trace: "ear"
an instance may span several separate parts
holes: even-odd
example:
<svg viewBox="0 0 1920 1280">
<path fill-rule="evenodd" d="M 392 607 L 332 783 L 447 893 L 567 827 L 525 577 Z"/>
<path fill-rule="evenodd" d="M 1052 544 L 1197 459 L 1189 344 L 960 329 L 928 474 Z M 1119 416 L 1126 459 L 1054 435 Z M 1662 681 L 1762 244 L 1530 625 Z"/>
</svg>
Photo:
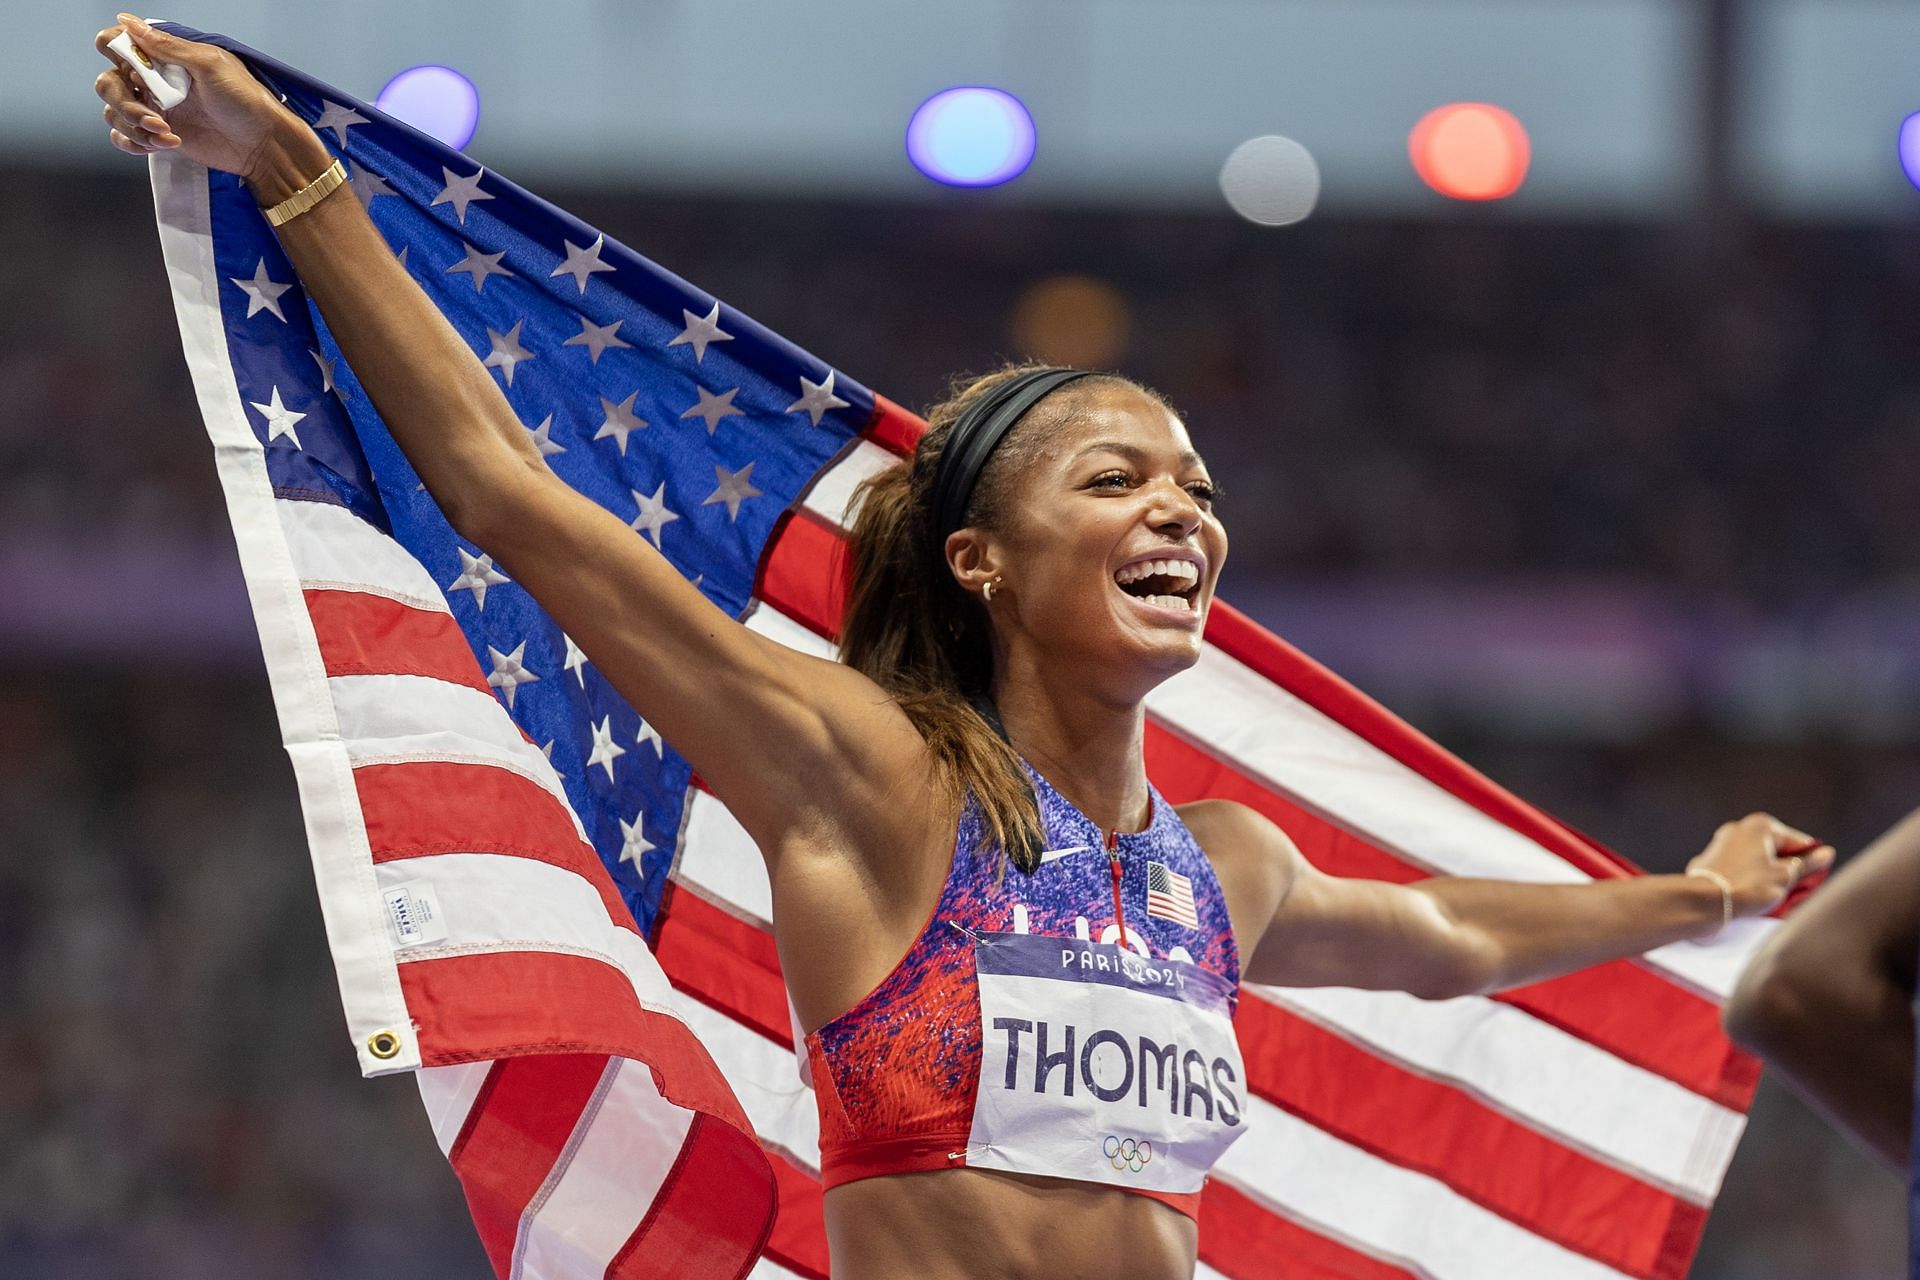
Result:
<svg viewBox="0 0 1920 1280">
<path fill-rule="evenodd" d="M 984 531 L 976 528 L 965 528 L 949 535 L 943 548 L 947 565 L 963 591 L 978 596 L 985 584 L 1003 576 L 1003 554 L 996 541 Z"/>
</svg>

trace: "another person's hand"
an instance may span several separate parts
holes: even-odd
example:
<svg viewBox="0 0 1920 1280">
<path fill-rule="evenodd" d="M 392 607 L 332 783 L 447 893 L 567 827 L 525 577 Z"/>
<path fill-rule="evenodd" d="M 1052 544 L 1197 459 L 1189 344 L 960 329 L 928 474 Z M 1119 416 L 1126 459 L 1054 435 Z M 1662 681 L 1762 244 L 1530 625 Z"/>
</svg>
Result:
<svg viewBox="0 0 1920 1280">
<path fill-rule="evenodd" d="M 1724 878 L 1733 895 L 1733 914 L 1739 916 L 1764 915 L 1782 902 L 1799 881 L 1832 865 L 1834 849 L 1764 813 L 1754 813 L 1736 822 L 1721 825 L 1704 851 L 1687 863 L 1688 874 L 1712 873 Z"/>
<path fill-rule="evenodd" d="M 254 184 L 270 180 L 292 151 L 301 151 L 291 170 L 296 173 L 312 167 L 315 147 L 324 152 L 311 130 L 250 73 L 242 61 L 226 50 L 159 31 L 134 16 L 122 13 L 120 23 L 98 33 L 95 47 L 114 64 L 95 79 L 112 145 L 131 155 L 173 150 L 208 167 L 239 175 Z M 193 80 L 186 98 L 163 115 L 150 101 L 138 77 L 107 44 L 123 30 L 155 63 L 175 63 L 185 68 Z"/>
</svg>

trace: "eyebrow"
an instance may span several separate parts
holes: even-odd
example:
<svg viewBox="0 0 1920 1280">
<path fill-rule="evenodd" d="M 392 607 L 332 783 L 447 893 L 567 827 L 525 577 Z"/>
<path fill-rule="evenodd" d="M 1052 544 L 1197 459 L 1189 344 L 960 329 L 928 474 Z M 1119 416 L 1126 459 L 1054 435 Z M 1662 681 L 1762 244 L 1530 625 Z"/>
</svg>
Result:
<svg viewBox="0 0 1920 1280">
<path fill-rule="evenodd" d="M 1135 445 L 1116 441 L 1103 441 L 1089 444 L 1075 455 L 1075 462 L 1094 452 L 1107 452 L 1119 455 L 1136 465 L 1143 465 L 1150 459 L 1147 451 Z M 1196 451 L 1189 449 L 1180 454 L 1178 461 L 1180 467 L 1205 466 L 1204 461 Z"/>
</svg>

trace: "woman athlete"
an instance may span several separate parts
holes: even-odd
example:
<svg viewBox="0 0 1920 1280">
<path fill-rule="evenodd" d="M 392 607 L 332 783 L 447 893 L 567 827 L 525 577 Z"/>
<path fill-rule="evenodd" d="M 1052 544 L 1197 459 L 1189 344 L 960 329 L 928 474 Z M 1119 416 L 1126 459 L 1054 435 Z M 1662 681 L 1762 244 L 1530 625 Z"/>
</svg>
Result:
<svg viewBox="0 0 1920 1280">
<path fill-rule="evenodd" d="M 1765 913 L 1832 851 L 1761 813 L 1722 827 L 1686 873 L 1550 887 L 1442 877 L 1407 886 L 1328 877 L 1307 864 L 1283 830 L 1249 808 L 1219 800 L 1172 807 L 1157 799 L 1143 770 L 1143 698 L 1194 662 L 1228 545 L 1206 466 L 1164 400 L 1119 376 L 1013 369 L 976 382 L 936 409 L 913 459 L 870 482 L 857 513 L 841 663 L 800 655 L 741 626 L 707 601 L 643 538 L 550 473 L 489 373 L 409 278 L 351 193 L 336 190 L 277 229 L 284 248 L 378 410 L 454 527 L 510 570 L 624 696 L 683 753 L 758 843 L 772 884 L 774 932 L 819 1098 L 826 1220 L 835 1275 L 847 1279 L 1192 1275 L 1198 1182 L 1239 1128 L 1244 1089 L 1227 1013 L 1239 982 L 1400 990 L 1431 998 L 1495 991 L 1714 931 L 1730 916 Z M 279 205 L 327 170 L 332 158 L 314 133 L 227 53 L 121 18 L 144 52 L 190 70 L 193 92 L 163 119 L 117 63 L 96 81 L 112 145 L 134 156 L 167 150 L 242 177 L 264 208 Z"/>
</svg>

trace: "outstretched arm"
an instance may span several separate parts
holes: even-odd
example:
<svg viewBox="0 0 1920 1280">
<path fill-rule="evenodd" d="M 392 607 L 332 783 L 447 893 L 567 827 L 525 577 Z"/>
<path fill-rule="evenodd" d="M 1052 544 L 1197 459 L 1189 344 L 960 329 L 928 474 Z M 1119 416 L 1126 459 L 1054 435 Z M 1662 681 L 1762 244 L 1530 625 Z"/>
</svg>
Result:
<svg viewBox="0 0 1920 1280">
<path fill-rule="evenodd" d="M 909 785 L 923 746 L 906 718 L 872 681 L 842 665 L 807 657 L 748 631 L 708 602 L 642 536 L 559 480 L 546 466 L 486 368 L 408 275 L 351 192 L 339 189 L 277 230 L 282 245 L 392 434 L 458 532 L 494 555 L 576 641 L 609 680 L 697 769 L 772 858 L 797 833 L 853 851 L 884 845 L 901 831 L 845 831 L 847 819 L 876 826 L 916 807 L 887 802 L 896 785 Z M 164 149 L 244 177 L 263 207 L 277 203 L 322 174 L 333 158 L 312 130 L 283 106 L 232 54 L 128 20 L 126 28 L 155 61 L 181 63 L 194 78 L 193 90 L 164 118 L 137 96 L 119 62 L 96 82 L 115 147 L 136 155 Z M 102 53 L 118 27 L 99 33 Z"/>
<path fill-rule="evenodd" d="M 1312 867 L 1280 828 L 1248 808 L 1224 804 L 1201 820 L 1210 833 L 1199 836 L 1210 852 L 1220 847 L 1226 876 L 1243 885 L 1264 885 L 1270 913 L 1242 927 L 1246 979 L 1281 986 L 1338 986 L 1403 991 L 1433 999 L 1498 991 L 1716 931 L 1724 910 L 1721 887 L 1708 875 L 1641 876 L 1573 885 L 1545 885 L 1441 876 L 1405 885 L 1329 876 Z M 1716 872 L 1732 886 L 1735 915 L 1763 914 L 1782 900 L 1796 878 L 1828 865 L 1832 851 L 1764 814 L 1723 826 L 1689 868 Z M 1258 887 L 1242 900 L 1260 898 Z"/>
<path fill-rule="evenodd" d="M 1916 812 L 1873 844 L 1792 916 L 1754 958 L 1724 1013 L 1730 1035 L 1768 1060 L 1790 1083 L 1866 1146 L 1897 1169 L 1906 1169 L 1913 1118 L 1916 963 L 1920 945 L 1920 812 Z"/>
</svg>

